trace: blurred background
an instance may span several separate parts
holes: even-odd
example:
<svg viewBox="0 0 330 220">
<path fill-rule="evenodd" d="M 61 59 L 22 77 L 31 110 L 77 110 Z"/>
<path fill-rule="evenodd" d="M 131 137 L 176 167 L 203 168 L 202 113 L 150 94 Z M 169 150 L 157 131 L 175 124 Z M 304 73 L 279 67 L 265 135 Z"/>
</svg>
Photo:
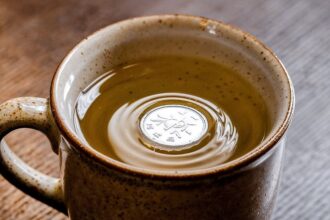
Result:
<svg viewBox="0 0 330 220">
<path fill-rule="evenodd" d="M 106 0 L 81 1 L 65 0 L 60 1 L 32 0 L 26 1 L 0 0 L 0 103 L 8 99 L 20 96 L 35 96 L 48 97 L 51 78 L 58 64 L 70 49 L 82 39 L 98 29 L 114 22 L 132 17 L 154 14 L 181 13 L 203 16 L 224 21 L 239 27 L 253 34 L 272 48 L 283 62 L 292 78 L 296 93 L 296 108 L 294 120 L 287 137 L 287 145 L 280 191 L 276 210 L 273 219 L 279 220 L 330 219 L 330 66 L 330 0 L 254 0 L 202 1 L 192 0 L 188 1 Z M 0 176 L 0 219 L 9 220 L 47 219 L 65 220 L 66 217 L 17 190 Z M 58 159 L 51 151 L 46 138 L 37 132 L 26 129 L 21 129 L 10 134 L 6 139 L 16 153 L 32 166 L 43 172 L 56 176 L 58 175 Z"/>
</svg>

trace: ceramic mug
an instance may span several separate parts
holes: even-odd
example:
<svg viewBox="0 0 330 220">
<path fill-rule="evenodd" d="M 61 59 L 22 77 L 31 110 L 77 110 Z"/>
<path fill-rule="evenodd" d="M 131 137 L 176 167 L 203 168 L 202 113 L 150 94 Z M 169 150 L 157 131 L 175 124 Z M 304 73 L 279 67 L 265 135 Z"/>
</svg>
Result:
<svg viewBox="0 0 330 220">
<path fill-rule="evenodd" d="M 61 171 L 60 179 L 50 177 L 31 168 L 15 156 L 2 139 L 0 154 L 1 174 L 18 188 L 33 197 L 68 215 L 71 220 L 98 219 L 270 219 L 278 189 L 285 134 L 292 117 L 294 105 L 294 94 L 292 84 L 287 72 L 275 54 L 253 36 L 229 25 L 205 18 L 183 15 L 161 15 L 129 19 L 113 24 L 98 31 L 82 41 L 66 56 L 56 71 L 51 87 L 50 99 L 28 97 L 9 100 L 0 106 L 0 140 L 11 131 L 23 127 L 33 128 L 43 132 L 51 142 L 53 150 L 59 156 Z M 272 125 L 271 131 L 257 147 L 241 157 L 215 167 L 199 170 L 175 172 L 171 171 L 159 171 L 144 169 L 117 161 L 99 153 L 88 145 L 75 131 L 73 120 L 76 99 L 80 92 L 95 79 L 113 66 L 145 57 L 150 57 L 167 54 L 197 56 L 212 60 L 237 70 L 245 78 L 255 85 L 262 93 L 270 110 Z"/>
</svg>

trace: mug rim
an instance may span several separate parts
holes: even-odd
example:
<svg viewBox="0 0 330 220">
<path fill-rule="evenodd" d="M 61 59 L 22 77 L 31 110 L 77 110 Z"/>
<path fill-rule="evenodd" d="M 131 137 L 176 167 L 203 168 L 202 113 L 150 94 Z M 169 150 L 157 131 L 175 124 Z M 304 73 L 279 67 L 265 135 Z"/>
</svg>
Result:
<svg viewBox="0 0 330 220">
<path fill-rule="evenodd" d="M 199 16 L 182 14 L 163 14 L 159 15 L 154 15 L 134 17 L 116 22 L 102 28 L 92 33 L 75 45 L 63 59 L 58 66 L 52 79 L 50 91 L 50 107 L 55 121 L 63 137 L 77 150 L 90 158 L 99 162 L 105 166 L 128 174 L 139 175 L 144 177 L 173 179 L 178 179 L 206 177 L 214 175 L 225 175 L 241 169 L 259 160 L 267 155 L 283 137 L 289 126 L 292 120 L 292 116 L 294 111 L 295 98 L 293 85 L 286 69 L 274 52 L 267 46 L 251 34 L 240 29 L 230 24 L 220 21 Z M 281 72 L 280 74 L 285 78 L 288 88 L 288 96 L 289 104 L 285 114 L 284 120 L 280 121 L 280 126 L 276 129 L 274 133 L 267 142 L 260 144 L 252 150 L 245 154 L 233 160 L 213 167 L 197 170 L 181 171 L 177 172 L 146 169 L 123 163 L 102 154 L 98 152 L 86 144 L 73 132 L 69 129 L 61 115 L 57 106 L 55 97 L 56 83 L 61 73 L 62 68 L 70 58 L 73 53 L 86 41 L 90 38 L 98 34 L 111 26 L 137 19 L 163 19 L 166 18 L 180 18 L 184 19 L 210 21 L 229 29 L 231 31 L 239 32 L 248 38 L 252 40 L 254 44 L 261 46 L 264 50 L 268 51 L 270 55 L 279 65 Z"/>
</svg>

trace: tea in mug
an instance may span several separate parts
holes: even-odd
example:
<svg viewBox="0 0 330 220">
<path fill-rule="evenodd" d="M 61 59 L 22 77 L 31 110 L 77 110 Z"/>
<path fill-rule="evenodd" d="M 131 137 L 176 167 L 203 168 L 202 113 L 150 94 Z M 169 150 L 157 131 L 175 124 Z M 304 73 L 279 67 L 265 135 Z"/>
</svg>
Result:
<svg viewBox="0 0 330 220">
<path fill-rule="evenodd" d="M 216 62 L 198 57 L 172 56 L 162 56 L 158 57 L 147 58 L 124 64 L 116 67 L 103 74 L 84 90 L 80 94 L 77 100 L 75 115 L 75 125 L 76 129 L 90 146 L 99 152 L 113 159 L 141 168 L 156 170 L 171 170 L 175 171 L 203 169 L 213 167 L 237 158 L 247 153 L 256 147 L 263 139 L 270 129 L 270 117 L 265 101 L 257 89 L 237 72 Z"/>
</svg>

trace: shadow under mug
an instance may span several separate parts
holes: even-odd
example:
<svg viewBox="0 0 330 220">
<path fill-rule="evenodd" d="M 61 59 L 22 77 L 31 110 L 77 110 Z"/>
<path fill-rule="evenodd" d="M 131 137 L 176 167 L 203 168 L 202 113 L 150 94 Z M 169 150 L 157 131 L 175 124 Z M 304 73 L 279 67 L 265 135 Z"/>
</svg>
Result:
<svg viewBox="0 0 330 220">
<path fill-rule="evenodd" d="M 56 71 L 51 88 L 50 99 L 28 97 L 12 99 L 0 105 L 0 138 L 1 142 L 0 155 L 1 174 L 14 185 L 31 196 L 68 215 L 71 220 L 96 219 L 263 219 L 270 219 L 278 189 L 285 133 L 291 121 L 294 107 L 294 94 L 292 84 L 284 67 L 271 50 L 251 35 L 229 25 L 209 19 L 185 15 L 161 15 L 129 19 L 113 24 L 98 31 L 82 41 L 66 56 Z M 192 55 L 214 60 L 236 70 L 252 83 L 261 91 L 270 110 L 272 129 L 259 146 L 248 153 L 232 161 L 207 169 L 180 172 L 148 170 L 119 162 L 99 153 L 85 143 L 75 132 L 73 121 L 75 101 L 82 89 L 107 70 L 119 64 L 145 57 L 164 55 Z M 51 142 L 53 151 L 59 155 L 61 170 L 60 178 L 54 178 L 43 174 L 29 167 L 13 153 L 2 139 L 11 131 L 23 127 L 33 128 L 43 132 Z"/>
</svg>

